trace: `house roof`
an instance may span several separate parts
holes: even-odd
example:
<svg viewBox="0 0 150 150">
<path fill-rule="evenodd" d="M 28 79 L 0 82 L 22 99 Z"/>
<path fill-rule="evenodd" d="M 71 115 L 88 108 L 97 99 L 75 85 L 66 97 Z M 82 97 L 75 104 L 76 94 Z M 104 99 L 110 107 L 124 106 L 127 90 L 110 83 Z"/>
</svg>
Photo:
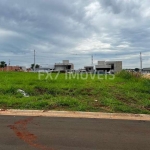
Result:
<svg viewBox="0 0 150 150">
<path fill-rule="evenodd" d="M 94 68 L 94 66 L 83 66 L 86 68 Z"/>
<path fill-rule="evenodd" d="M 111 65 L 95 65 L 95 68 L 111 68 Z"/>
<path fill-rule="evenodd" d="M 55 63 L 55 67 L 56 65 L 59 66 L 63 66 L 70 65 L 74 65 L 71 63 Z"/>
</svg>

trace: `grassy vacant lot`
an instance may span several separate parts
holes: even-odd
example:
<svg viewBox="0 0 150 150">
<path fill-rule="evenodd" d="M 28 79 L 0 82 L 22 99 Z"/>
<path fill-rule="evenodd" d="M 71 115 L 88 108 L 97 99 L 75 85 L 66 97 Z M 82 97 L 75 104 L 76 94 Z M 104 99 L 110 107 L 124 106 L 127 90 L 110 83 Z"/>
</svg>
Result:
<svg viewBox="0 0 150 150">
<path fill-rule="evenodd" d="M 111 76 L 106 77 L 101 75 L 102 81 L 97 74 L 93 80 L 89 74 L 88 79 L 81 79 L 80 75 L 75 78 L 68 79 L 70 75 L 60 74 L 56 80 L 54 79 L 58 75 L 54 74 L 46 80 L 46 73 L 39 81 L 38 73 L 33 73 L 11 72 L 0 72 L 0 108 L 5 109 L 11 109 L 9 108 L 18 109 L 32 109 L 55 110 L 62 110 L 85 111 L 90 111 L 113 112 L 136 113 L 141 113 L 150 114 L 150 80 L 134 76 L 128 73 L 123 72 L 115 76 L 115 80 L 110 80 Z M 23 90 L 31 96 L 29 97 L 23 97 L 23 95 L 17 92 L 18 88 Z M 85 77 L 86 75 L 81 76 Z"/>
</svg>

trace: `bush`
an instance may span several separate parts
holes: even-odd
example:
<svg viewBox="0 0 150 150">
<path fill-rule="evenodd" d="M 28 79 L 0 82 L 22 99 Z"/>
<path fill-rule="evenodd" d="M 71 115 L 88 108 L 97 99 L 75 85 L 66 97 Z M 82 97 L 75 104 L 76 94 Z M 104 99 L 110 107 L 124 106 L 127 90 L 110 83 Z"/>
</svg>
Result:
<svg viewBox="0 0 150 150">
<path fill-rule="evenodd" d="M 130 72 L 124 70 L 120 72 L 117 74 L 117 76 L 122 78 L 125 79 L 130 79 L 137 78 L 141 78 L 141 74 L 140 73 Z"/>
</svg>

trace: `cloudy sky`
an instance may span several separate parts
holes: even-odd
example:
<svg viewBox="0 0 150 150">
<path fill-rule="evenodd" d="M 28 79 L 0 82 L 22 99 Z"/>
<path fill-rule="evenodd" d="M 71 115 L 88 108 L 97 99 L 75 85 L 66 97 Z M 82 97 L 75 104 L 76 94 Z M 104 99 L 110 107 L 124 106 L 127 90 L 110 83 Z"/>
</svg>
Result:
<svg viewBox="0 0 150 150">
<path fill-rule="evenodd" d="M 91 65 L 91 55 L 94 55 L 94 64 L 96 64 L 98 60 L 123 60 L 123 68 L 131 68 L 140 67 L 139 58 L 140 51 L 142 52 L 143 60 L 143 67 L 150 67 L 150 0 L 76 0 L 0 0 L 0 59 L 10 63 L 12 65 L 23 65 L 30 66 L 33 62 L 34 48 L 36 51 L 36 63 L 37 63 L 43 66 L 60 62 L 65 59 L 68 59 L 75 64 L 76 68 L 81 68 L 85 65 Z"/>
</svg>

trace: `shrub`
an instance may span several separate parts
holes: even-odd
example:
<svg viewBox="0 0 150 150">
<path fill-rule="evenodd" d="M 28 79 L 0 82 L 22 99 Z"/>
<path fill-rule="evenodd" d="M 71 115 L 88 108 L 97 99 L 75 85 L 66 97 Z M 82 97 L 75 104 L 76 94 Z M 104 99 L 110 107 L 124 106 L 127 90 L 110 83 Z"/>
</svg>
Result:
<svg viewBox="0 0 150 150">
<path fill-rule="evenodd" d="M 137 78 L 141 78 L 141 74 L 140 73 L 130 72 L 124 70 L 120 72 L 117 74 L 117 76 L 122 78 L 125 79 L 130 79 Z"/>
</svg>

